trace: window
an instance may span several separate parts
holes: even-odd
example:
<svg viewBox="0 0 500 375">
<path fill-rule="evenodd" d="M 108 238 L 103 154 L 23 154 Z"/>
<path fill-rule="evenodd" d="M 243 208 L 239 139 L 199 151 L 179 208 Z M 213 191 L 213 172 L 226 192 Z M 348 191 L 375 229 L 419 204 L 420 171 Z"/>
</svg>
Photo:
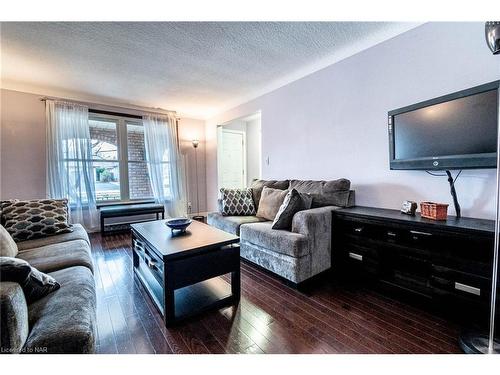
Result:
<svg viewBox="0 0 500 375">
<path fill-rule="evenodd" d="M 141 199 L 148 198 L 153 196 L 150 181 L 146 159 L 144 136 L 144 127 L 138 123 L 128 122 L 126 123 L 127 131 L 128 165 L 128 184 L 130 199 Z"/>
<path fill-rule="evenodd" d="M 93 170 L 95 183 L 96 201 L 116 201 L 122 199 L 120 181 L 120 168 L 118 148 L 118 143 L 117 122 L 115 121 L 98 119 L 90 119 L 89 124 L 92 150 Z"/>
<path fill-rule="evenodd" d="M 106 115 L 100 115 L 90 114 L 89 125 L 92 148 L 93 171 L 95 181 L 96 199 L 97 203 L 124 201 L 149 199 L 153 197 L 146 158 L 144 136 L 144 131 L 141 120 L 130 120 L 129 118 Z"/>
</svg>

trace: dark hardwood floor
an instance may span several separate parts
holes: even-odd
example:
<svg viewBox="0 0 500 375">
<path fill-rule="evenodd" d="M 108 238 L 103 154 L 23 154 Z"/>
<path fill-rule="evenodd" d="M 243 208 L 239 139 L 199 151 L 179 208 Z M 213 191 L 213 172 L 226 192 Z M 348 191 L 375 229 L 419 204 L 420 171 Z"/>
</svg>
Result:
<svg viewBox="0 0 500 375">
<path fill-rule="evenodd" d="M 246 262 L 242 262 L 242 298 L 238 307 L 231 307 L 205 314 L 174 328 L 165 328 L 160 315 L 133 274 L 130 234 L 124 233 L 112 235 L 91 234 L 91 238 L 97 290 L 98 353 L 461 353 L 457 341 L 460 329 L 457 324 L 369 289 L 357 287 L 346 287 L 326 279 L 311 288 L 307 295 L 287 286 L 278 278 Z"/>
</svg>

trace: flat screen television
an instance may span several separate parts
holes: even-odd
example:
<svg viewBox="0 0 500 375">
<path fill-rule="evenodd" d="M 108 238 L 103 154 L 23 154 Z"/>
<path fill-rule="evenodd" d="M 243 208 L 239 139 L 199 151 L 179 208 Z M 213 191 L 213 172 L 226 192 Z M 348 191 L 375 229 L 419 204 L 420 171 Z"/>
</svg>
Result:
<svg viewBox="0 0 500 375">
<path fill-rule="evenodd" d="M 484 168 L 495 168 L 497 143 L 499 81 L 489 83 L 412 105 L 388 112 L 388 119 L 390 158 L 390 168 L 400 170 L 442 170 Z"/>
</svg>

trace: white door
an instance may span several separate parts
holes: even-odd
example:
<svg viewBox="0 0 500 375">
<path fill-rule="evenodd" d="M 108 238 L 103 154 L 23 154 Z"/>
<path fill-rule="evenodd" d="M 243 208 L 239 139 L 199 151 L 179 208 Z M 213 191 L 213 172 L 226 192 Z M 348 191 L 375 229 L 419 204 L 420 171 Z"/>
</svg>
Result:
<svg viewBox="0 0 500 375">
<path fill-rule="evenodd" d="M 219 187 L 230 188 L 242 188 L 246 187 L 246 170 L 245 133 L 241 131 L 223 129 L 222 126 L 219 132 L 218 149 L 218 165 Z"/>
</svg>

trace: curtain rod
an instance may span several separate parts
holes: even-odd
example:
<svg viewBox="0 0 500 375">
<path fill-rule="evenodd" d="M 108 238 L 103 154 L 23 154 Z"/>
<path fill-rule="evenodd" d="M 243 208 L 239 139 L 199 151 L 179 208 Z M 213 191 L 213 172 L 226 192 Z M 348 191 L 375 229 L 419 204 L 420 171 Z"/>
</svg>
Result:
<svg viewBox="0 0 500 375">
<path fill-rule="evenodd" d="M 162 109 L 155 110 L 155 108 L 149 108 L 145 107 L 144 109 L 140 108 L 132 108 L 121 106 L 106 104 L 91 102 L 82 101 L 62 98 L 49 96 L 40 97 L 40 101 L 53 100 L 57 100 L 64 101 L 72 103 L 81 104 L 89 106 L 89 108 L 92 106 L 98 106 L 115 108 L 128 110 L 131 111 L 135 111 L 145 113 L 165 115 L 166 114 L 173 114 L 178 120 L 179 118 L 177 115 L 176 111 L 173 111 Z M 121 115 L 125 115 L 134 116 L 133 114 L 120 113 Z M 120 112 L 114 112 L 118 114 Z"/>
<path fill-rule="evenodd" d="M 119 112 L 111 111 L 98 110 L 89 108 L 89 113 L 101 114 L 108 115 L 123 117 L 125 117 L 137 119 L 142 119 L 142 116 L 138 115 L 123 113 Z"/>
</svg>

